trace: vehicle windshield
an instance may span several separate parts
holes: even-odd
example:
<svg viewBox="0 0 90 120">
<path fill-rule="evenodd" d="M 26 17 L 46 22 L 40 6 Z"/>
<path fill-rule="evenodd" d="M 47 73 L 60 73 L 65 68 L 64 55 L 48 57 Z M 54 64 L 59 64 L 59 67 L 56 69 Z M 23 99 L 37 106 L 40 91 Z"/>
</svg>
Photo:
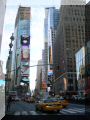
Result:
<svg viewBox="0 0 90 120">
<path fill-rule="evenodd" d="M 56 99 L 47 99 L 43 101 L 45 102 L 44 103 L 54 102 L 58 102 L 57 101 Z"/>
<path fill-rule="evenodd" d="M 57 100 L 64 100 L 64 98 L 62 96 L 61 98 L 57 98 Z"/>
</svg>

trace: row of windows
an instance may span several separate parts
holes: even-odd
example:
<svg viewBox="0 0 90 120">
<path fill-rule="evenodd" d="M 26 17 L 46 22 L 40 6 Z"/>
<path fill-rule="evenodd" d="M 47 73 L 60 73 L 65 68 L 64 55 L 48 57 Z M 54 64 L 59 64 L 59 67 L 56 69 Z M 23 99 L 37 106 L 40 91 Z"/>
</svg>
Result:
<svg viewBox="0 0 90 120">
<path fill-rule="evenodd" d="M 85 18 L 72 17 L 65 17 L 63 18 L 67 21 L 78 21 L 76 22 L 81 21 L 85 21 Z"/>
<path fill-rule="evenodd" d="M 75 7 L 73 8 L 77 7 L 81 8 L 79 7 L 84 8 L 85 8 L 85 5 L 70 5 L 70 7 Z"/>
<path fill-rule="evenodd" d="M 69 28 L 75 29 L 78 28 L 82 28 L 83 30 L 84 26 L 80 25 L 76 26 L 74 26 L 69 25 L 65 27 L 68 29 Z"/>
</svg>

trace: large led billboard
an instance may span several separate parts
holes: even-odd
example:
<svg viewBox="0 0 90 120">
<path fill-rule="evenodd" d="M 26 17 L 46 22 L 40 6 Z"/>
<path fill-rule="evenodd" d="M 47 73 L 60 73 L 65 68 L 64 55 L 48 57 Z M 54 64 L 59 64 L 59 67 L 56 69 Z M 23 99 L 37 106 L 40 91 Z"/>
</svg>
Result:
<svg viewBox="0 0 90 120">
<path fill-rule="evenodd" d="M 30 49 L 26 46 L 22 46 L 22 51 L 21 52 L 22 56 L 22 60 L 25 59 L 29 59 L 30 57 Z"/>
<path fill-rule="evenodd" d="M 26 46 L 30 45 L 30 36 L 25 35 L 21 35 L 21 45 L 28 45 Z"/>
</svg>

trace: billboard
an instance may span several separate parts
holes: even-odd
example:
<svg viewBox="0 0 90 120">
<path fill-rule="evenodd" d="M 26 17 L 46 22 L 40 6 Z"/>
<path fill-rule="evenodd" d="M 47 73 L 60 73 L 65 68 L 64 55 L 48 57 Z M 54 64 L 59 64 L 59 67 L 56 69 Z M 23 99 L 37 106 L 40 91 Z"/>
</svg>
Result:
<svg viewBox="0 0 90 120">
<path fill-rule="evenodd" d="M 22 66 L 21 67 L 21 75 L 27 75 L 28 77 L 29 73 L 29 65 L 28 67 Z"/>
<path fill-rule="evenodd" d="M 30 36 L 26 35 L 21 35 L 21 45 L 24 45 L 29 46 L 30 44 Z"/>
<path fill-rule="evenodd" d="M 54 74 L 53 71 L 54 70 L 48 70 L 48 75 L 50 76 Z"/>
<path fill-rule="evenodd" d="M 24 59 L 29 59 L 30 57 L 30 51 L 28 47 L 23 46 L 22 49 L 21 54 L 21 58 Z"/>
</svg>

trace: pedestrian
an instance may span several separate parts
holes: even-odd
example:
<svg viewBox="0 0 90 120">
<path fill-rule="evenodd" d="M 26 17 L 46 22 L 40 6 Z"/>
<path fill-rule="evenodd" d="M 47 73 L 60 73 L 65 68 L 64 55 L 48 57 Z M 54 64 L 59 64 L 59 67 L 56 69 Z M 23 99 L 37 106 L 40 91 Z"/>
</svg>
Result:
<svg viewBox="0 0 90 120">
<path fill-rule="evenodd" d="M 11 104 L 12 100 L 12 98 L 10 94 L 7 100 L 7 111 L 11 110 L 10 109 Z"/>
</svg>

